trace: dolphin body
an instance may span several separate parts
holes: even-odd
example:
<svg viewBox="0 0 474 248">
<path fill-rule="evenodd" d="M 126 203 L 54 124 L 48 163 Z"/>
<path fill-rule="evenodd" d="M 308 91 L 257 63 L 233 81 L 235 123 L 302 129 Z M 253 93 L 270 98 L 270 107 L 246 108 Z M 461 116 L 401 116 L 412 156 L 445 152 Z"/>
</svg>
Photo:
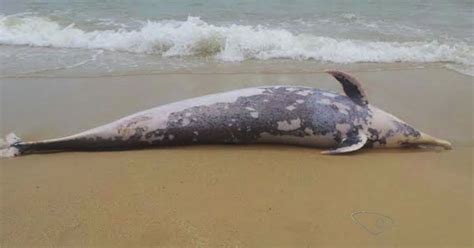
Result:
<svg viewBox="0 0 474 248">
<path fill-rule="evenodd" d="M 396 117 L 370 104 L 360 83 L 353 77 L 346 73 L 338 71 L 326 71 L 342 84 L 345 95 L 313 88 L 293 86 L 269 86 L 249 88 L 209 95 L 171 103 L 133 114 L 108 124 L 73 135 L 61 138 L 30 142 L 23 142 L 13 134 L 8 135 L 0 151 L 0 157 L 10 157 L 26 154 L 46 152 L 75 151 L 123 150 L 150 147 L 199 144 L 231 144 L 276 143 L 309 146 L 326 149 L 323 154 L 340 154 L 353 152 L 365 147 L 407 147 L 427 145 L 451 149 L 451 143 L 433 137 L 417 130 Z"/>
</svg>

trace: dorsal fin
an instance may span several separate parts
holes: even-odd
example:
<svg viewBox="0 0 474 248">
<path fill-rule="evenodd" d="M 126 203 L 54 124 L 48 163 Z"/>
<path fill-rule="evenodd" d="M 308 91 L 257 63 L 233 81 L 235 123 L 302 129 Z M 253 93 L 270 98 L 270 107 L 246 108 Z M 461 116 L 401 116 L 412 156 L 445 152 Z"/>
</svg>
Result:
<svg viewBox="0 0 474 248">
<path fill-rule="evenodd" d="M 326 70 L 325 72 L 332 75 L 332 76 L 342 84 L 345 94 L 350 98 L 356 103 L 362 106 L 367 105 L 368 103 L 367 95 L 358 80 L 346 73 L 340 71 L 334 70 Z"/>
</svg>

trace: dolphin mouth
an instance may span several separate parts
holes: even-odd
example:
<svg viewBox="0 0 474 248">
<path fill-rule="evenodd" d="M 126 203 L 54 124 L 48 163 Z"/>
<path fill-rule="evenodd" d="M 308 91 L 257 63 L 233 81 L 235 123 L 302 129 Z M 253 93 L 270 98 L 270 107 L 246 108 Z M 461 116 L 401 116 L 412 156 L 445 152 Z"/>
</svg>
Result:
<svg viewBox="0 0 474 248">
<path fill-rule="evenodd" d="M 419 139 L 412 143 L 413 144 L 423 146 L 432 146 L 441 147 L 447 150 L 451 150 L 452 148 L 452 144 L 448 141 L 441 139 L 439 139 L 424 133 L 421 133 L 421 135 Z"/>
</svg>

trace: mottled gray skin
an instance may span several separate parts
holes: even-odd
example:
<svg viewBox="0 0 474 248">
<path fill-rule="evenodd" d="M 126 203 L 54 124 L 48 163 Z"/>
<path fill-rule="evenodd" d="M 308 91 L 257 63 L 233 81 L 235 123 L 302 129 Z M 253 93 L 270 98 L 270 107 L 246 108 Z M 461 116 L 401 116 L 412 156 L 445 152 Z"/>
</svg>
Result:
<svg viewBox="0 0 474 248">
<path fill-rule="evenodd" d="M 36 142 L 14 142 L 3 152 L 15 155 L 27 153 L 69 150 L 118 150 L 149 147 L 200 144 L 233 144 L 274 143 L 303 145 L 331 149 L 325 153 L 333 154 L 351 152 L 364 147 L 400 147 L 424 144 L 442 146 L 450 149 L 449 142 L 436 139 L 413 128 L 397 118 L 369 104 L 365 93 L 356 79 L 342 72 L 330 71 L 341 84 L 348 96 L 312 88 L 289 86 L 274 86 L 251 88 L 197 98 L 162 106 L 135 114 L 103 126 L 75 135 L 63 138 Z"/>
<path fill-rule="evenodd" d="M 103 139 L 96 137 L 86 137 L 36 145 L 36 149 L 61 150 L 94 150 L 127 149 L 135 147 L 164 146 L 198 144 L 243 144 L 258 143 L 264 133 L 279 136 L 287 135 L 297 137 L 307 137 L 314 136 L 316 142 L 318 136 L 329 136 L 333 139 L 325 145 L 314 142 L 315 146 L 327 148 L 336 146 L 347 134 L 336 128 L 337 124 L 347 124 L 351 126 L 348 132 L 353 132 L 367 124 L 371 116 L 370 110 L 366 107 L 361 107 L 355 104 L 346 96 L 310 88 L 274 86 L 275 87 L 259 87 L 265 91 L 259 95 L 239 97 L 234 103 L 218 103 L 207 105 L 191 107 L 181 111 L 172 113 L 169 117 L 167 123 L 167 128 L 161 129 L 148 130 L 144 127 L 134 127 L 132 136 L 124 140 L 120 135 L 107 139 Z M 300 119 L 300 126 L 291 130 L 281 130 L 277 127 L 279 122 L 291 123 L 291 121 Z M 334 104 L 335 102 L 347 106 L 348 110 L 343 112 Z M 325 99 L 333 104 L 324 104 L 317 102 Z M 329 94 L 334 97 L 323 95 L 323 93 Z M 287 143 L 283 138 L 280 143 Z"/>
<path fill-rule="evenodd" d="M 325 147 L 335 146 L 346 134 L 336 128 L 337 124 L 348 123 L 354 130 L 361 127 L 353 124 L 356 119 L 366 124 L 370 117 L 368 109 L 360 108 L 359 110 L 347 96 L 337 95 L 333 98 L 323 95 L 321 90 L 298 87 L 265 87 L 263 94 L 259 95 L 238 98 L 234 103 L 218 103 L 208 106 L 196 106 L 171 115 L 168 122 L 168 130 L 155 130 L 151 132 L 144 133 L 145 137 L 161 135 L 174 135 L 174 140 L 164 139 L 166 145 L 178 145 L 196 143 L 224 143 L 239 144 L 258 143 L 264 133 L 276 136 L 287 135 L 297 137 L 330 135 L 334 140 Z M 326 99 L 330 101 L 336 101 L 349 107 L 351 114 L 344 114 L 333 104 L 326 105 L 317 102 L 322 99 Z M 278 123 L 285 123 L 290 126 L 292 120 L 300 120 L 297 126 L 285 128 L 279 127 Z M 181 126 L 187 112 L 194 117 L 186 127 Z M 308 92 L 305 96 L 297 93 Z M 162 140 L 155 144 L 163 144 Z M 281 143 L 287 143 L 283 139 Z"/>
</svg>

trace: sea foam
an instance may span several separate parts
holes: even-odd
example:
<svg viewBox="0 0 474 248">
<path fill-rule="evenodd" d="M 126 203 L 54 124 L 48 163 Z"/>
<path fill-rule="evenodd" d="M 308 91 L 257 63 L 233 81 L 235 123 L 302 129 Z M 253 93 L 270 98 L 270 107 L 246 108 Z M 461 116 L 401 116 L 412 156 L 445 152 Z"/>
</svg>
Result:
<svg viewBox="0 0 474 248">
<path fill-rule="evenodd" d="M 366 40 L 340 39 L 304 33 L 294 33 L 282 28 L 271 28 L 263 26 L 236 25 L 214 25 L 206 22 L 197 17 L 189 17 L 184 21 L 169 20 L 144 22 L 141 27 L 136 29 L 94 30 L 81 29 L 73 24 L 67 25 L 62 25 L 45 17 L 33 16 L 0 16 L 0 45 L 23 45 L 41 47 L 99 49 L 114 51 L 160 55 L 164 57 L 183 56 L 194 56 L 213 57 L 219 60 L 228 61 L 241 61 L 249 59 L 257 59 L 261 60 L 276 59 L 314 60 L 341 63 L 366 62 L 446 62 L 474 66 L 474 47 L 462 41 L 445 43 L 436 40 L 403 42 Z"/>
</svg>

